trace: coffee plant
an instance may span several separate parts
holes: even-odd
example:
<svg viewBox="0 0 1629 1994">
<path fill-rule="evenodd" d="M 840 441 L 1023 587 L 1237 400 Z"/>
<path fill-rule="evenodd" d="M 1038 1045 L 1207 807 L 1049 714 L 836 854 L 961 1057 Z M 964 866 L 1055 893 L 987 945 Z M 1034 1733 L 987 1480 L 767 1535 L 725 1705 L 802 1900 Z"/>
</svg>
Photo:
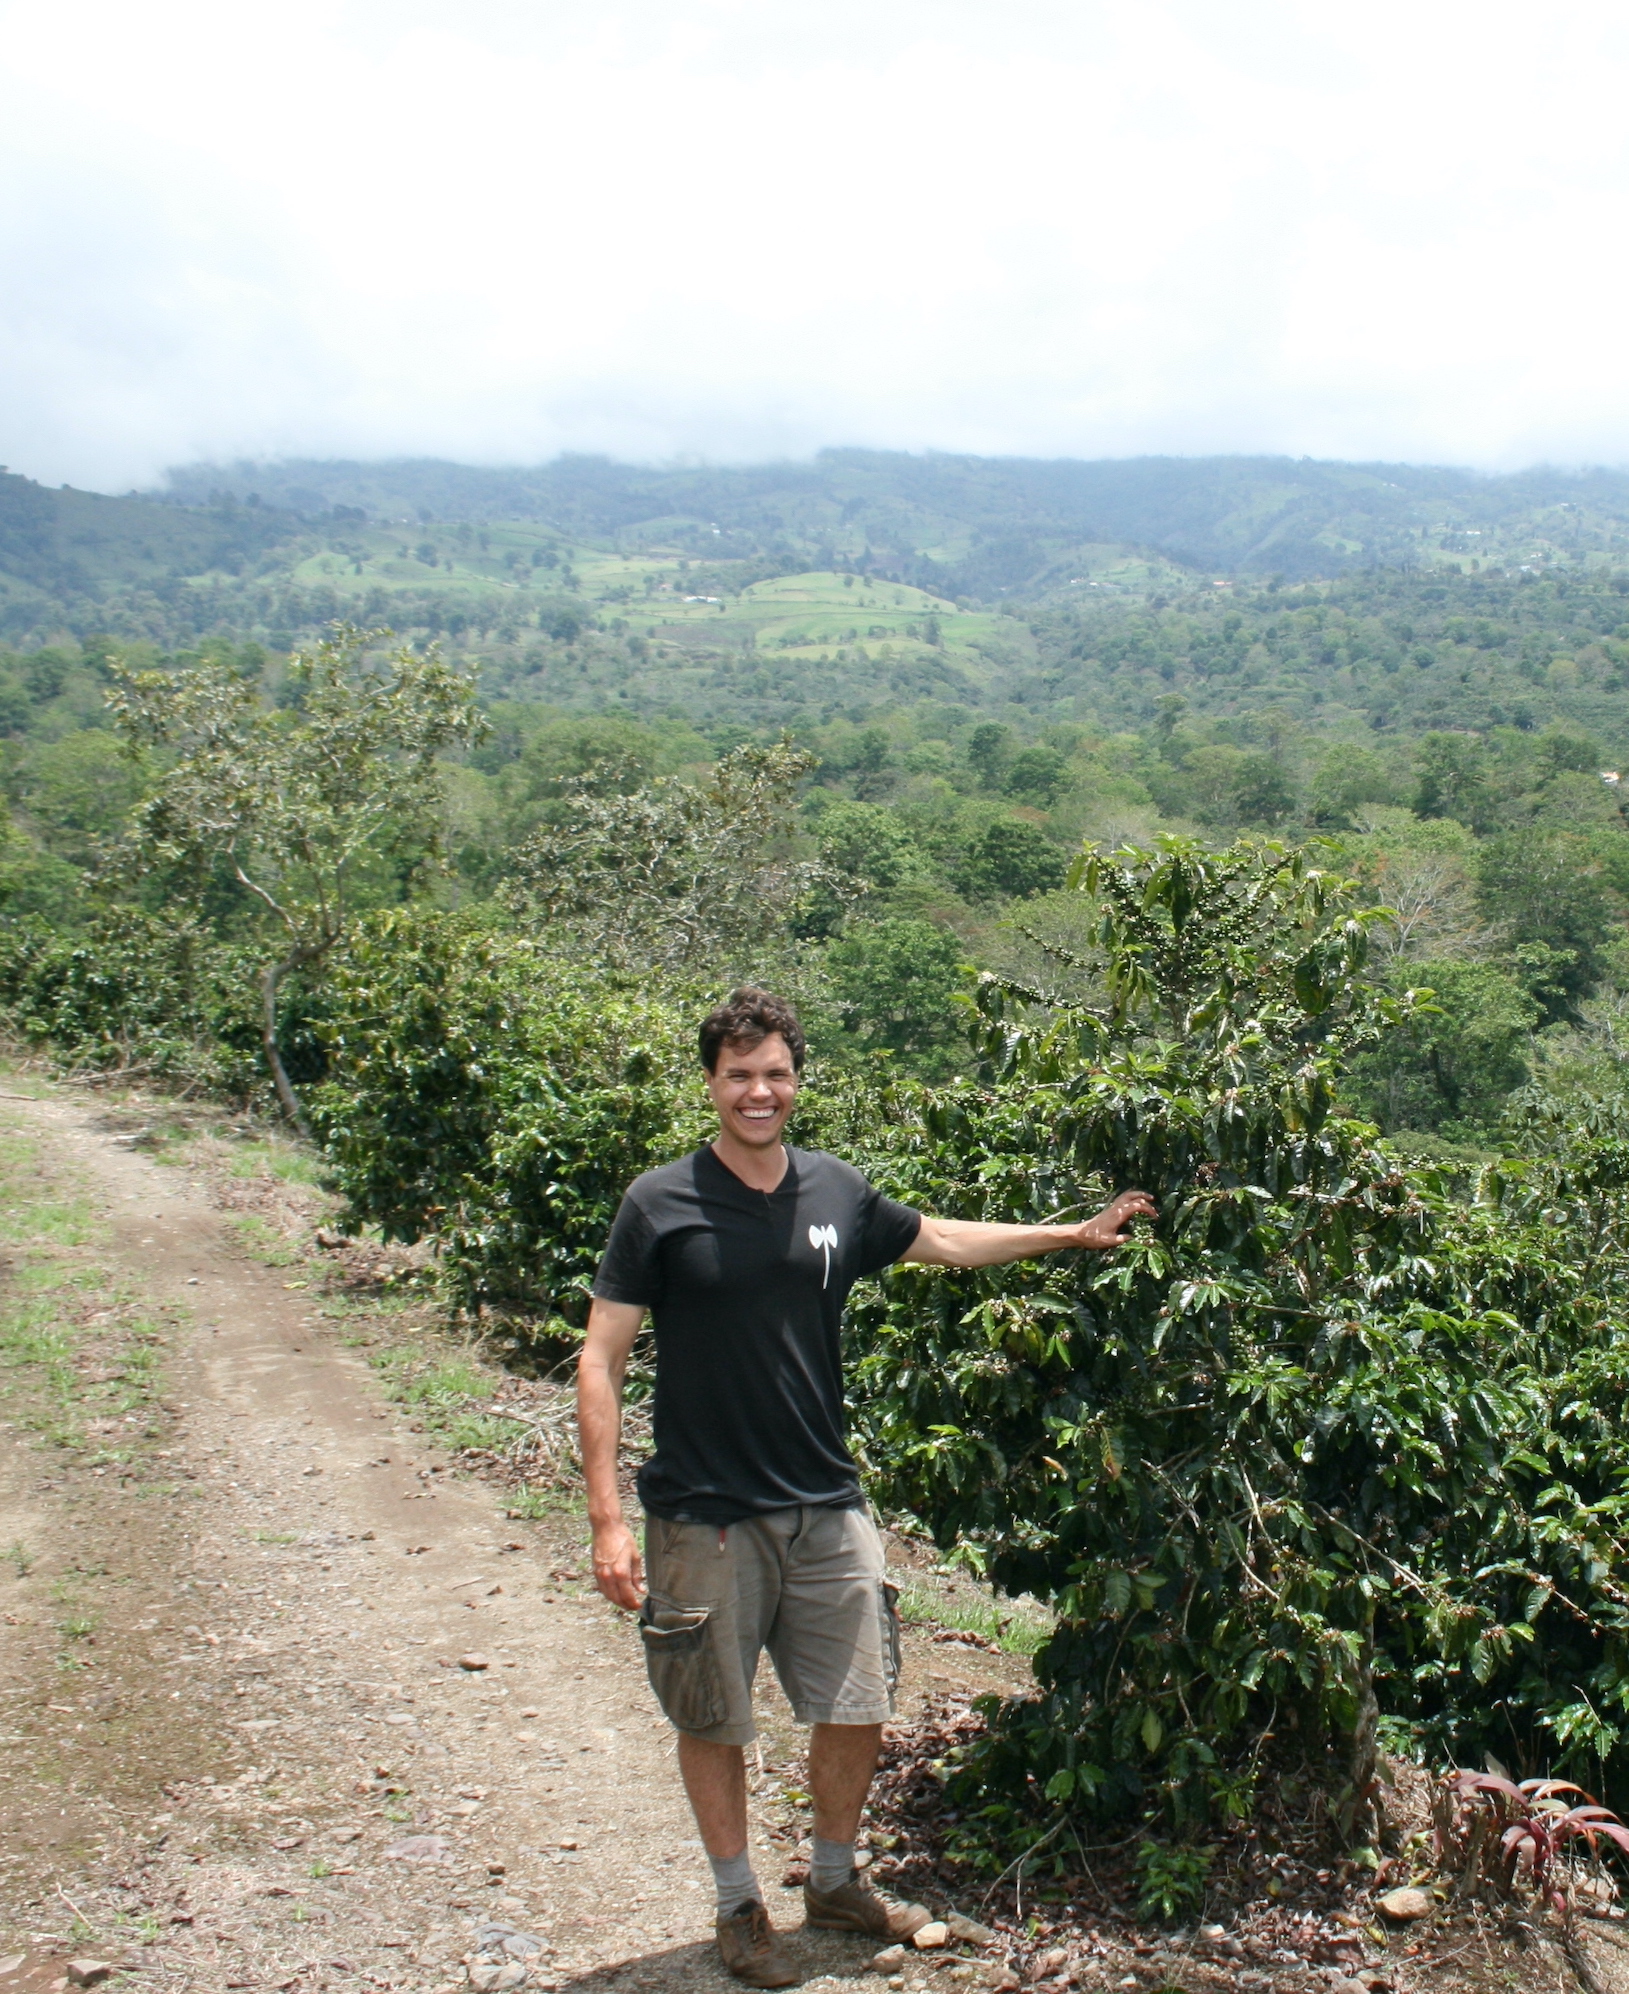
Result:
<svg viewBox="0 0 1629 1994">
<path fill-rule="evenodd" d="M 1072 1256 L 974 1273 L 896 1268 L 856 1310 L 855 1422 L 876 1493 L 1009 1589 L 1051 1602 L 1058 1626 L 1036 1659 L 1037 1694 L 1005 1705 L 954 1782 L 960 1803 L 1009 1816 L 1160 1807 L 1179 1824 L 1247 1807 L 1264 1746 L 1291 1738 L 1322 1779 L 1344 1832 L 1362 1840 L 1373 1828 L 1381 1719 L 1461 1755 L 1490 1740 L 1537 1763 L 1578 1751 L 1615 1762 L 1629 1696 L 1621 1509 L 1625 1453 L 1614 1412 L 1627 1380 L 1602 1283 L 1618 1268 L 1577 1259 L 1578 1212 L 1602 1194 L 1557 1158 L 1493 1180 L 1469 1208 L 1430 1172 L 1404 1173 L 1339 1101 L 1341 1063 L 1408 1016 L 1422 994 L 1378 990 L 1364 976 L 1373 912 L 1303 855 L 1258 846 L 1215 855 L 1177 841 L 1077 867 L 1076 885 L 1094 899 L 1098 1005 L 1067 1004 L 991 979 L 979 991 L 990 1080 L 928 1098 L 914 1128 L 877 1141 L 871 1164 L 897 1194 L 954 1216 L 1035 1220 L 1092 1208 L 1114 1190 L 1140 1185 L 1160 1201 L 1160 1221 L 1114 1257 Z"/>
</svg>

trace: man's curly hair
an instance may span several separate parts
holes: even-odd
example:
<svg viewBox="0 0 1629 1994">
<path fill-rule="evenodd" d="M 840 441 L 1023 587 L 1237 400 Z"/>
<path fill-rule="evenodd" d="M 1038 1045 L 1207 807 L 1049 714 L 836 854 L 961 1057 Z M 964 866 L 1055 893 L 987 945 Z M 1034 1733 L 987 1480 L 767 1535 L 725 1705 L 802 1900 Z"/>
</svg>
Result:
<svg viewBox="0 0 1629 1994">
<path fill-rule="evenodd" d="M 795 1010 L 785 1000 L 757 986 L 747 985 L 735 989 L 726 1001 L 709 1013 L 699 1027 L 700 1060 L 709 1074 L 715 1073 L 720 1052 L 728 1044 L 751 1049 L 773 1034 L 784 1038 L 797 1073 L 803 1070 L 806 1050 L 805 1036 Z"/>
</svg>

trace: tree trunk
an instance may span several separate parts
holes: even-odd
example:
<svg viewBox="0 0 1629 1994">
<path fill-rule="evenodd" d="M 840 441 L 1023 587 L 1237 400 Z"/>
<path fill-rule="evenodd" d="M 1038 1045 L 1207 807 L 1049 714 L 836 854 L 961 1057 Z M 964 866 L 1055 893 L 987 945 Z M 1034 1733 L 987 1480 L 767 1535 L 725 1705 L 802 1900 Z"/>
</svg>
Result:
<svg viewBox="0 0 1629 1994">
<path fill-rule="evenodd" d="M 285 974 L 297 964 L 299 958 L 291 957 L 283 962 L 263 966 L 259 975 L 263 1009 L 262 1037 L 267 1063 L 280 1104 L 300 1135 L 310 1141 L 310 1130 L 281 1058 L 276 1035 L 276 1013 L 278 989 Z"/>
<path fill-rule="evenodd" d="M 1351 1730 L 1347 1736 L 1346 1785 L 1341 1808 L 1341 1827 L 1350 1846 L 1372 1845 L 1379 1831 L 1381 1771 L 1378 1738 L 1379 1709 L 1373 1683 L 1372 1609 L 1358 1668 L 1357 1705 Z"/>
</svg>

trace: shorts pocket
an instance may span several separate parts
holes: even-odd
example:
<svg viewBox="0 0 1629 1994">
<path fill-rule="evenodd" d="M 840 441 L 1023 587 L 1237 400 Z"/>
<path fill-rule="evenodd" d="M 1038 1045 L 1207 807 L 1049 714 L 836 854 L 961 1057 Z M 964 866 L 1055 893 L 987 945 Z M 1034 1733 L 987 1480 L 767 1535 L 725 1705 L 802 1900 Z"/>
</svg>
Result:
<svg viewBox="0 0 1629 1994">
<path fill-rule="evenodd" d="M 648 1597 L 640 1611 L 639 1622 L 650 1682 L 665 1716 L 678 1730 L 701 1733 L 726 1721 L 727 1711 L 710 1610 L 678 1607 Z"/>
<path fill-rule="evenodd" d="M 879 1587 L 881 1619 L 881 1648 L 886 1686 L 891 1698 L 898 1686 L 902 1667 L 901 1630 L 897 1608 L 898 1588 L 883 1580 Z"/>
</svg>

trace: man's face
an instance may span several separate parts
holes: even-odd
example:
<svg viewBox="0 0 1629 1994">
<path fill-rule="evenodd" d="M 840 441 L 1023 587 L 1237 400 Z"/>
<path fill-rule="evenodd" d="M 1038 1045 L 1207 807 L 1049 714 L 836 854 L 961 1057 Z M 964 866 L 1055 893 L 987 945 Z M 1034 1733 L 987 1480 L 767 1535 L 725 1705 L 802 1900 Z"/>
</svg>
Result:
<svg viewBox="0 0 1629 1994">
<path fill-rule="evenodd" d="M 720 1051 L 715 1071 L 706 1076 L 708 1090 L 718 1112 L 722 1131 L 752 1148 L 765 1148 L 778 1144 L 797 1093 L 798 1078 L 788 1046 L 777 1033 L 750 1047 L 728 1041 Z"/>
</svg>

